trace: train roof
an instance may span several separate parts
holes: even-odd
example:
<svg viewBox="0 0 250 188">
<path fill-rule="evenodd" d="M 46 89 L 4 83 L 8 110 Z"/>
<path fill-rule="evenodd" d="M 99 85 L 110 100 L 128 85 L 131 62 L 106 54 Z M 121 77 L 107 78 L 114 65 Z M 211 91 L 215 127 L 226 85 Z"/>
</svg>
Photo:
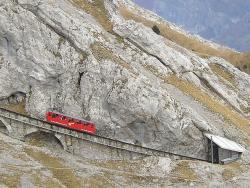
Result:
<svg viewBox="0 0 250 188">
<path fill-rule="evenodd" d="M 70 118 L 82 121 L 89 123 L 95 124 L 93 122 L 80 118 L 71 116 L 69 115 L 64 114 L 54 111 L 47 111 L 50 112 L 60 115 Z"/>
</svg>

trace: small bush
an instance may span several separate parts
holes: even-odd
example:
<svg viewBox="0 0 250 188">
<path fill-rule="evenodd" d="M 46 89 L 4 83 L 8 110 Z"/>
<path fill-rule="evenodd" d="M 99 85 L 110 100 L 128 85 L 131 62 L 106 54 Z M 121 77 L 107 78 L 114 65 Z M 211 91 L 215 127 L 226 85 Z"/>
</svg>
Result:
<svg viewBox="0 0 250 188">
<path fill-rule="evenodd" d="M 152 29 L 156 34 L 160 35 L 160 30 L 155 24 L 152 28 Z"/>
<path fill-rule="evenodd" d="M 183 33 L 171 28 L 171 27 L 168 23 L 160 22 L 155 22 L 137 14 L 132 12 L 132 11 L 123 6 L 119 6 L 119 11 L 124 18 L 128 20 L 133 20 L 137 22 L 143 23 L 144 25 L 153 29 L 154 33 L 158 31 L 154 31 L 154 27 L 159 29 L 160 33 L 160 35 L 181 46 L 187 49 L 191 50 L 193 49 L 195 53 L 203 58 L 205 57 L 206 58 L 212 56 L 222 57 L 223 58 L 230 62 L 234 65 L 240 67 L 240 69 L 245 71 L 246 73 L 250 74 L 250 68 L 249 70 L 250 62 L 250 52 L 246 53 L 240 53 L 233 51 L 229 49 L 221 48 L 215 48 L 206 43 L 205 43 L 194 37 L 191 37 L 184 34 Z M 243 65 L 247 65 L 248 69 L 243 69 Z"/>
</svg>

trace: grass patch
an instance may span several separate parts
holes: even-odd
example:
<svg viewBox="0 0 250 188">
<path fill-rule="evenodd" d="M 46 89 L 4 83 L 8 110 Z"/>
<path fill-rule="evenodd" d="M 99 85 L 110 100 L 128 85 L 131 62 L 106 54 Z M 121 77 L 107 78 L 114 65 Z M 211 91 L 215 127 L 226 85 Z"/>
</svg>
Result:
<svg viewBox="0 0 250 188">
<path fill-rule="evenodd" d="M 174 183 L 185 182 L 193 181 L 197 181 L 198 180 L 198 176 L 197 175 L 190 167 L 188 161 L 181 161 L 181 162 L 177 164 L 175 168 L 171 171 L 171 176 L 173 177 L 177 177 L 170 180 Z"/>
<path fill-rule="evenodd" d="M 0 105 L 0 107 L 14 112 L 25 115 L 29 115 L 28 114 L 25 108 L 25 103 L 24 101 L 16 104 L 12 104 Z"/>
<path fill-rule="evenodd" d="M 162 181 L 162 178 L 157 177 L 153 176 L 138 175 L 134 174 L 124 174 L 125 179 L 126 177 L 127 182 L 133 182 L 133 184 L 136 184 L 144 187 L 145 185 L 149 187 L 155 185 L 155 181 L 157 182 Z"/>
<path fill-rule="evenodd" d="M 143 160 L 129 160 L 131 161 L 125 160 L 116 160 L 106 161 L 100 160 L 102 161 L 91 161 L 92 164 L 99 166 L 103 168 L 110 169 L 117 171 L 125 172 L 128 173 L 132 173 L 137 170 L 141 168 L 140 167 L 144 165 Z"/>
<path fill-rule="evenodd" d="M 192 51 L 198 55 L 203 58 L 207 58 L 211 56 L 216 56 L 221 57 L 225 59 L 230 62 L 241 70 L 246 72 L 246 73 L 250 74 L 250 53 L 238 53 L 233 51 L 229 49 L 223 48 L 217 49 L 193 37 L 188 36 L 171 28 L 167 23 L 162 23 L 154 22 L 145 18 L 144 17 L 134 13 L 123 6 L 120 6 L 119 9 L 120 14 L 126 19 L 129 20 L 133 20 L 141 23 L 148 27 L 152 28 L 152 27 L 156 26 L 158 27 L 160 31 L 160 35 L 178 44 L 183 47 Z"/>
<path fill-rule="evenodd" d="M 222 173 L 223 180 L 225 181 L 230 180 L 234 177 L 235 177 L 235 172 L 229 169 L 225 169 Z"/>
<path fill-rule="evenodd" d="M 241 110 L 245 113 L 250 113 L 250 107 L 248 106 L 240 105 Z"/>
<path fill-rule="evenodd" d="M 8 187 L 12 188 L 16 187 L 20 187 L 20 174 L 16 174 L 14 175 L 1 175 L 0 183 L 6 185 Z"/>
<path fill-rule="evenodd" d="M 113 30 L 113 25 L 109 18 L 109 14 L 105 7 L 104 2 L 104 0 L 90 0 L 92 1 L 84 0 L 71 0 L 75 5 L 79 7 L 85 11 L 89 14 L 93 16 L 102 26 L 106 31 L 112 32 Z"/>
<path fill-rule="evenodd" d="M 148 64 L 143 64 L 143 67 L 152 73 L 156 76 L 158 77 L 162 77 L 162 76 L 159 72 L 155 66 Z"/>
<path fill-rule="evenodd" d="M 234 75 L 233 75 L 227 71 L 221 66 L 217 64 L 209 64 L 210 67 L 215 74 L 223 78 L 229 82 L 234 86 L 236 86 L 236 83 Z"/>
<path fill-rule="evenodd" d="M 83 179 L 83 181 L 84 187 L 89 188 L 96 188 L 111 187 L 115 187 L 112 182 L 115 181 L 110 178 L 112 178 L 111 175 L 106 172 L 96 175 L 94 175 L 90 177 Z"/>
<path fill-rule="evenodd" d="M 247 167 L 242 167 L 242 165 L 240 163 L 237 162 L 231 163 L 222 167 L 225 169 L 223 170 L 222 175 L 224 181 L 232 180 L 233 177 L 238 176 L 248 169 L 245 168 Z"/>
<path fill-rule="evenodd" d="M 159 71 L 157 68 L 152 65 L 148 64 L 142 64 L 142 65 L 146 70 L 151 72 L 152 74 L 161 79 L 164 80 L 165 76 L 165 75 L 160 72 Z"/>
<path fill-rule="evenodd" d="M 94 56 L 98 61 L 105 60 L 111 60 L 115 63 L 123 67 L 128 70 L 133 70 L 131 66 L 126 62 L 119 57 L 114 54 L 111 50 L 103 46 L 99 43 L 95 43 L 91 45 L 92 52 Z"/>
<path fill-rule="evenodd" d="M 67 187 L 72 187 L 76 188 L 81 187 L 81 181 L 77 178 L 72 169 L 66 168 L 65 167 L 61 161 L 60 161 L 55 157 L 50 156 L 50 155 L 40 151 L 36 151 L 32 149 L 28 148 L 25 148 L 25 152 L 30 156 L 39 162 L 51 171 L 54 177 L 60 181 L 61 183 Z"/>
<path fill-rule="evenodd" d="M 45 175 L 42 175 L 39 171 L 38 173 L 37 171 L 33 173 L 32 176 L 32 182 L 35 186 L 39 187 L 54 188 L 61 187 L 61 186 L 57 181 L 53 180 L 53 178 L 46 177 L 45 181 L 42 177 Z"/>
<path fill-rule="evenodd" d="M 146 163 L 147 162 L 137 159 L 139 160 L 129 160 L 131 161 L 124 160 L 104 161 L 106 160 L 94 161 L 94 160 L 90 162 L 92 164 L 99 167 L 107 169 L 107 171 L 100 175 L 94 177 L 87 181 L 95 184 L 91 184 L 97 187 L 100 187 L 98 183 L 97 186 L 96 185 L 96 180 L 98 180 L 97 184 L 99 181 L 100 183 L 100 179 L 104 179 L 104 185 L 106 185 L 107 181 L 107 179 L 112 179 L 110 178 L 114 177 L 113 180 L 119 176 L 120 176 L 126 180 L 126 182 L 133 182 L 133 184 L 144 185 L 149 185 L 153 184 L 153 180 L 160 180 L 161 178 L 154 176 L 146 176 L 138 175 L 139 171 L 145 167 Z M 113 173 L 108 175 L 108 171 L 112 170 L 110 171 L 116 171 L 115 178 Z M 107 186 L 100 186 L 103 187 L 111 187 L 107 185 Z"/>
<path fill-rule="evenodd" d="M 192 84 L 187 81 L 181 79 L 174 75 L 165 78 L 165 82 L 169 84 L 173 85 L 188 95 L 192 96 L 194 99 L 200 102 L 206 107 L 213 112 L 223 116 L 224 119 L 233 124 L 246 133 L 250 136 L 250 121 L 229 107 L 222 104 L 214 99 L 209 95 L 196 86 Z"/>
<path fill-rule="evenodd" d="M 62 59 L 62 57 L 59 51 L 55 52 L 56 51 L 52 51 L 52 52 L 56 58 Z"/>
</svg>

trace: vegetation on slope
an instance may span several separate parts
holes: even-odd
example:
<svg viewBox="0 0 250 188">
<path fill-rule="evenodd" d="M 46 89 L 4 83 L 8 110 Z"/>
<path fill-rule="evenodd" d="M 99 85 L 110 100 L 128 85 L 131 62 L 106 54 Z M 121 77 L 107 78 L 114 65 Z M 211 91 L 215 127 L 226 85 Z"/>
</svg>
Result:
<svg viewBox="0 0 250 188">
<path fill-rule="evenodd" d="M 27 111 L 25 109 L 25 103 L 24 101 L 16 104 L 12 104 L 0 105 L 0 107 L 11 111 L 25 115 L 28 115 Z"/>
<path fill-rule="evenodd" d="M 223 170 L 224 169 L 222 173 L 222 177 L 224 181 L 232 180 L 232 178 L 233 178 L 240 175 L 241 174 L 248 170 L 246 166 L 244 166 L 237 162 L 236 162 L 229 164 L 225 166 L 224 166 Z"/>
<path fill-rule="evenodd" d="M 160 35 L 180 45 L 181 46 L 194 52 L 202 58 L 212 56 L 216 56 L 221 57 L 225 59 L 230 62 L 241 70 L 246 72 L 250 74 L 250 53 L 240 53 L 224 48 L 217 49 L 203 42 L 198 39 L 190 37 L 186 35 L 171 28 L 167 23 L 159 22 L 154 22 L 132 12 L 125 7 L 120 5 L 119 10 L 121 14 L 125 19 L 132 20 L 142 23 L 146 26 L 152 28 L 156 25 L 158 27 L 160 31 Z"/>
<path fill-rule="evenodd" d="M 175 183 L 186 181 L 197 181 L 198 179 L 198 177 L 196 173 L 191 169 L 189 164 L 188 161 L 181 161 L 181 162 L 177 164 L 175 168 L 171 171 L 171 175 L 177 178 L 172 179 L 172 182 Z"/>
<path fill-rule="evenodd" d="M 81 187 L 81 181 L 75 174 L 73 170 L 74 169 L 67 168 L 64 166 L 62 161 L 58 160 L 58 158 L 50 155 L 44 152 L 40 151 L 36 151 L 33 149 L 27 147 L 26 149 L 25 147 L 25 152 L 31 157 L 40 163 L 47 168 L 49 168 L 52 173 L 54 178 L 58 179 L 61 183 L 67 187 L 75 187 L 73 188 Z"/>
<path fill-rule="evenodd" d="M 100 43 L 93 43 L 91 46 L 92 52 L 94 56 L 98 61 L 105 60 L 111 60 L 118 65 L 121 66 L 126 69 L 132 71 L 132 67 L 126 62 L 112 52 L 113 51 L 105 47 Z"/>
<path fill-rule="evenodd" d="M 109 18 L 109 16 L 108 12 L 105 7 L 104 2 L 103 0 L 90 0 L 92 1 L 86 0 L 71 0 L 75 5 L 81 8 L 86 12 L 94 17 L 102 26 L 106 31 L 112 32 L 113 26 Z"/>
<path fill-rule="evenodd" d="M 200 102 L 209 109 L 215 113 L 222 115 L 224 119 L 231 123 L 235 125 L 241 130 L 242 130 L 250 136 L 250 121 L 229 107 L 222 104 L 218 101 L 213 98 L 209 95 L 196 86 L 192 84 L 187 81 L 181 79 L 174 75 L 165 78 L 165 82 L 175 86 L 183 92 L 191 96 L 196 100 Z M 246 141 L 250 143 L 249 138 L 245 138 Z"/>
<path fill-rule="evenodd" d="M 215 74 L 220 76 L 221 77 L 226 80 L 234 86 L 236 85 L 236 83 L 234 75 L 233 75 L 227 71 L 221 66 L 217 64 L 209 64 L 209 65 L 211 69 Z"/>
<path fill-rule="evenodd" d="M 10 175 L 5 175 L 1 177 L 1 181 L 0 183 L 6 185 L 8 187 L 20 187 L 20 181 L 19 183 L 21 175 L 19 174 L 14 175 L 16 176 Z"/>
</svg>

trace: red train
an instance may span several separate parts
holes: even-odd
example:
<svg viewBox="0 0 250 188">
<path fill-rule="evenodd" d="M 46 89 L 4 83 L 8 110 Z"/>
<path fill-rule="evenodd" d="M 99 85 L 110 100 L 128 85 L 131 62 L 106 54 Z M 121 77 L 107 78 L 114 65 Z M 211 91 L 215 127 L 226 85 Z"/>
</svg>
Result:
<svg viewBox="0 0 250 188">
<path fill-rule="evenodd" d="M 83 119 L 79 119 L 64 115 L 56 112 L 48 111 L 46 114 L 46 120 L 49 122 L 51 122 L 67 128 L 75 130 L 82 132 L 86 132 L 92 134 L 96 134 L 96 127 L 94 123 L 89 121 L 87 121 Z"/>
</svg>

